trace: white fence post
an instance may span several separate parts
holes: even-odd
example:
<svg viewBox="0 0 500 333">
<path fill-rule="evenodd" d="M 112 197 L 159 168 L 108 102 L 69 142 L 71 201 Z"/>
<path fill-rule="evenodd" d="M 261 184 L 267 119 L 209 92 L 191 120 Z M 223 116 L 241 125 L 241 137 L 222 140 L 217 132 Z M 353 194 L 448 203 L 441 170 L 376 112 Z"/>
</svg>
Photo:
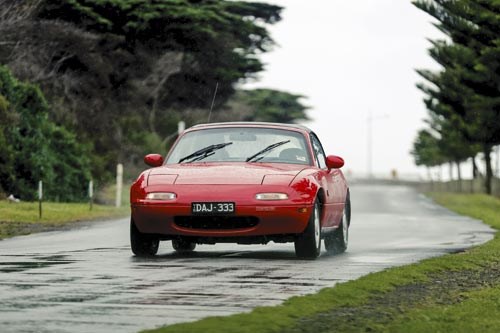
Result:
<svg viewBox="0 0 500 333">
<path fill-rule="evenodd" d="M 122 196 L 123 180 L 123 166 L 120 162 L 117 166 L 116 185 L 116 199 L 115 206 L 117 207 L 121 207 Z"/>
<path fill-rule="evenodd" d="M 93 182 L 91 179 L 89 182 L 88 192 L 89 200 L 89 210 L 91 211 L 93 207 Z"/>
<path fill-rule="evenodd" d="M 38 190 L 39 208 L 39 219 L 42 219 L 42 209 L 43 191 L 43 182 L 40 180 L 38 184 Z"/>
<path fill-rule="evenodd" d="M 185 129 L 185 122 L 183 121 L 179 121 L 178 124 L 178 130 L 177 134 L 180 135 Z"/>
</svg>

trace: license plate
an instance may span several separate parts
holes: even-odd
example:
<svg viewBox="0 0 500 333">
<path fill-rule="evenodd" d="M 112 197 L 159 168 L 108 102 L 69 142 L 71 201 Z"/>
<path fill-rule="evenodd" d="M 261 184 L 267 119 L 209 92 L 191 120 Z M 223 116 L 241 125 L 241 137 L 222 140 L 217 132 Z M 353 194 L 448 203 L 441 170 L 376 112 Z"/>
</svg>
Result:
<svg viewBox="0 0 500 333">
<path fill-rule="evenodd" d="M 192 215 L 227 215 L 234 214 L 235 210 L 235 202 L 192 202 Z"/>
</svg>

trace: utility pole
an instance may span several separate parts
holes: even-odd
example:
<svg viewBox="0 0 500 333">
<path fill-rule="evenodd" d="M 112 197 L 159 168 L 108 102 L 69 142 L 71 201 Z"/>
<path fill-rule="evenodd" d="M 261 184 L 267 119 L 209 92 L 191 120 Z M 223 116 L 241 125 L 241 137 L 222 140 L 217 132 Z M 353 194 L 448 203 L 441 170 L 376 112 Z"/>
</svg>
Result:
<svg viewBox="0 0 500 333">
<path fill-rule="evenodd" d="M 367 176 L 370 180 L 374 177 L 373 172 L 373 120 L 387 119 L 390 116 L 386 114 L 379 116 L 373 117 L 371 110 L 368 111 L 367 122 Z"/>
<path fill-rule="evenodd" d="M 372 163 L 372 146 L 373 142 L 372 135 L 372 123 L 373 119 L 371 109 L 368 113 L 367 120 L 367 176 L 369 179 L 373 178 Z"/>
</svg>

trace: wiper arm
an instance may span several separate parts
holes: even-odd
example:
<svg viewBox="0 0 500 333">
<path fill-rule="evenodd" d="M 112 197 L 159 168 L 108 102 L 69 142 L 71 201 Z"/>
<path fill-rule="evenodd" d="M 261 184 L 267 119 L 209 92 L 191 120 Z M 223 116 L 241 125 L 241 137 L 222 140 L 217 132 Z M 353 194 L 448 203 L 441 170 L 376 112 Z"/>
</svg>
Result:
<svg viewBox="0 0 500 333">
<path fill-rule="evenodd" d="M 258 156 L 266 153 L 274 149 L 275 148 L 290 142 L 290 140 L 284 140 L 286 141 L 281 141 L 270 145 L 265 148 L 262 150 L 247 158 L 246 161 L 247 162 L 254 160 L 257 161 L 263 158 L 264 156 L 261 157 L 257 159 L 254 159 Z"/>
<path fill-rule="evenodd" d="M 214 154 L 216 150 L 218 150 L 232 144 L 234 142 L 228 142 L 226 143 L 214 144 L 201 149 L 195 152 L 180 159 L 178 163 L 182 163 L 183 161 L 190 160 L 192 160 L 187 162 L 192 162 L 204 159 L 205 158 Z"/>
</svg>

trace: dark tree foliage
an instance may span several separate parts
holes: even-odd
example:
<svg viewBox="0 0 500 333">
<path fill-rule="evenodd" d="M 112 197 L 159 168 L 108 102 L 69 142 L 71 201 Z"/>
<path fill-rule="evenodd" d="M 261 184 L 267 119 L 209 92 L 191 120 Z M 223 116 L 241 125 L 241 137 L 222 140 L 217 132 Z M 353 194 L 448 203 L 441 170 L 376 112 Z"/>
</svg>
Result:
<svg viewBox="0 0 500 333">
<path fill-rule="evenodd" d="M 492 172 L 490 154 L 493 146 L 500 143 L 500 2 L 485 0 L 437 0 L 433 1 L 414 1 L 416 6 L 436 18 L 439 22 L 436 26 L 449 37 L 451 41 L 434 41 L 430 54 L 444 69 L 436 73 L 422 70 L 418 73 L 432 85 L 418 85 L 427 95 L 425 102 L 429 111 L 443 123 L 447 122 L 445 127 L 459 132 L 466 139 L 465 150 L 471 145 L 478 144 L 485 156 L 486 168 L 486 191 L 491 194 L 491 184 Z"/>
<path fill-rule="evenodd" d="M 282 91 L 270 89 L 255 89 L 253 90 L 246 90 L 238 91 L 231 100 L 232 103 L 236 103 L 243 106 L 247 111 L 241 120 L 252 121 L 260 121 L 284 123 L 292 123 L 298 120 L 308 120 L 309 118 L 306 112 L 308 107 L 304 105 L 300 101 L 304 96 Z"/>
<path fill-rule="evenodd" d="M 443 157 L 439 150 L 438 145 L 438 139 L 428 130 L 420 130 L 415 140 L 411 153 L 414 157 L 416 165 L 421 166 L 431 167 L 439 165 L 446 162 Z"/>
<path fill-rule="evenodd" d="M 207 107 L 210 101 L 210 95 L 216 82 L 220 82 L 219 97 L 228 96 L 233 92 L 232 84 L 241 79 L 249 77 L 263 69 L 262 64 L 256 57 L 260 52 L 266 52 L 273 43 L 266 29 L 261 23 L 273 23 L 280 20 L 280 7 L 263 3 L 211 0 L 106 0 L 102 1 L 78 0 L 47 0 L 38 15 L 41 19 L 62 20 L 73 23 L 77 26 L 91 32 L 112 34 L 123 38 L 126 49 L 144 48 L 151 52 L 177 51 L 184 54 L 180 70 L 165 82 L 169 92 L 165 100 L 169 103 L 179 103 L 183 105 Z"/>
<path fill-rule="evenodd" d="M 6 131 L 8 127 L 8 124 L 12 124 L 14 120 L 14 115 L 10 108 L 10 104 L 4 96 L 0 93 L 0 194 L 4 191 L 3 187 L 8 187 L 8 184 L 12 184 L 14 179 L 14 175 L 12 171 L 14 167 L 14 153 L 13 148 L 7 141 L 8 137 Z"/>
<path fill-rule="evenodd" d="M 131 163 L 142 158 L 148 142 L 161 141 L 175 131 L 177 119 L 183 118 L 184 110 L 208 109 L 216 83 L 220 85 L 216 101 L 216 109 L 222 106 L 233 93 L 235 84 L 253 76 L 264 68 L 257 56 L 274 45 L 265 26 L 280 20 L 280 7 L 261 3 L 215 0 L 25 0 L 14 1 L 0 0 L 0 63 L 6 64 L 18 78 L 38 84 L 51 104 L 50 119 L 76 132 L 80 140 L 90 143 L 93 174 L 102 179 L 108 172 L 112 172 L 116 162 Z"/>
<path fill-rule="evenodd" d="M 77 142 L 76 137 L 61 126 L 57 126 L 48 120 L 48 106 L 40 90 L 34 85 L 22 83 L 15 79 L 5 67 L 0 66 L 0 186 L 6 193 L 12 193 L 24 200 L 34 200 L 38 183 L 41 179 L 45 184 L 45 197 L 49 199 L 70 201 L 82 199 L 86 194 L 86 185 L 90 177 L 90 169 L 88 156 L 83 146 Z"/>
</svg>

